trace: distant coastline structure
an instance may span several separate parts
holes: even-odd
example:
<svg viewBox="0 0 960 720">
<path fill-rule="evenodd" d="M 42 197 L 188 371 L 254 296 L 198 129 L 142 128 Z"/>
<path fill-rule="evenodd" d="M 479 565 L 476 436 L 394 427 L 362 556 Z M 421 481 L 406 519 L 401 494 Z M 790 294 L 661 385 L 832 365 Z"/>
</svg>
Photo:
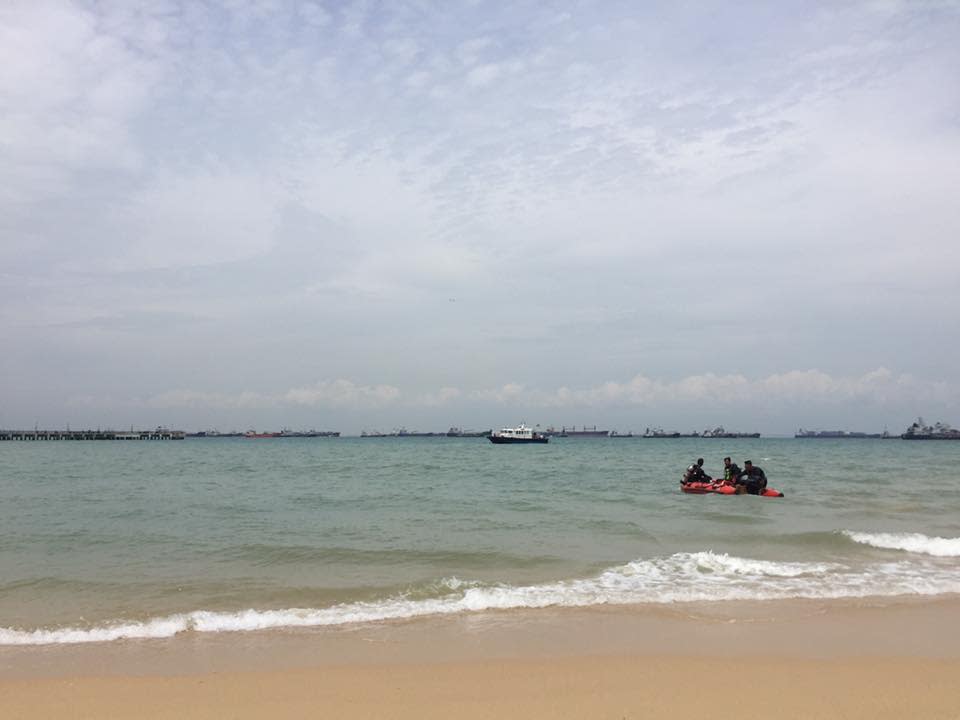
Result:
<svg viewBox="0 0 960 720">
<path fill-rule="evenodd" d="M 132 429 L 128 431 L 102 430 L 42 430 L 38 429 L 26 430 L 0 430 L 0 441 L 58 441 L 81 440 L 182 440 L 187 436 L 184 431 L 158 427 L 152 430 L 136 430 Z"/>
</svg>

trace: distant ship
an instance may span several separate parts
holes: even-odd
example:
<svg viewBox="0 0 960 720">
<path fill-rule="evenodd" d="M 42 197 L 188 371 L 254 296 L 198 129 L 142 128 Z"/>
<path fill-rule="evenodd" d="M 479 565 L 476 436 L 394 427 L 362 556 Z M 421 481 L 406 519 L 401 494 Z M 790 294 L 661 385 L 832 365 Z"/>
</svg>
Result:
<svg viewBox="0 0 960 720">
<path fill-rule="evenodd" d="M 548 428 L 542 433 L 547 436 L 564 437 L 593 438 L 600 438 L 607 437 L 611 434 L 609 430 L 598 430 L 595 425 L 590 430 L 584 426 L 578 431 L 575 426 L 569 429 L 564 426 L 558 430 L 553 427 Z"/>
<path fill-rule="evenodd" d="M 400 428 L 391 432 L 387 433 L 376 431 L 362 431 L 360 437 L 365 438 L 380 438 L 387 437 L 406 438 L 429 437 L 437 437 L 446 436 L 448 433 L 440 432 L 429 432 L 409 431 L 404 428 Z"/>
<path fill-rule="evenodd" d="M 440 432 L 430 432 L 408 431 L 404 428 L 400 428 L 396 433 L 396 437 L 431 437 L 446 436 L 446 433 Z"/>
<path fill-rule="evenodd" d="M 312 429 L 308 431 L 294 431 L 287 429 L 283 429 L 280 434 L 281 437 L 288 438 L 303 438 L 326 437 L 340 437 L 340 431 L 317 431 Z"/>
<path fill-rule="evenodd" d="M 214 430 L 199 431 L 192 433 L 187 433 L 186 436 L 192 438 L 220 438 L 241 437 L 245 434 L 238 431 L 223 432 L 213 429 Z"/>
<path fill-rule="evenodd" d="M 905 440 L 960 440 L 960 430 L 954 429 L 948 424 L 943 422 L 937 422 L 932 426 L 926 425 L 921 417 L 909 427 L 900 437 Z"/>
<path fill-rule="evenodd" d="M 700 436 L 704 438 L 738 439 L 749 438 L 758 438 L 762 435 L 758 432 L 749 433 L 735 432 L 728 432 L 721 425 L 711 430 L 705 430 Z"/>
<path fill-rule="evenodd" d="M 248 439 L 259 439 L 276 438 L 281 437 L 281 433 L 277 432 L 273 432 L 259 433 L 253 430 L 249 430 L 244 433 L 244 437 Z"/>
<path fill-rule="evenodd" d="M 446 434 L 447 437 L 462 437 L 466 438 L 487 437 L 492 434 L 492 430 L 478 431 L 466 431 L 456 427 L 451 427 Z"/>
<path fill-rule="evenodd" d="M 675 431 L 667 432 L 660 428 L 653 428 L 655 429 L 646 428 L 642 438 L 668 439 L 681 438 L 695 438 L 700 437 L 699 433 L 684 434 Z"/>
<path fill-rule="evenodd" d="M 794 437 L 805 439 L 887 439 L 895 437 L 891 435 L 886 431 L 882 433 L 871 433 L 836 430 L 814 431 L 799 429 Z"/>
</svg>

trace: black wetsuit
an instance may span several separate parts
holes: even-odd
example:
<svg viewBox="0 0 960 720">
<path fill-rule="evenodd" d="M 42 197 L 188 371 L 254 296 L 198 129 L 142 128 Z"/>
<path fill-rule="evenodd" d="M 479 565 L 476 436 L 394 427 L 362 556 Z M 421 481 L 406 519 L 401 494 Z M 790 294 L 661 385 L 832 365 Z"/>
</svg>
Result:
<svg viewBox="0 0 960 720">
<path fill-rule="evenodd" d="M 740 474 L 737 483 L 744 485 L 748 494 L 758 495 L 762 490 L 766 488 L 767 480 L 764 471 L 758 466 L 752 466 Z"/>
<path fill-rule="evenodd" d="M 724 481 L 728 482 L 735 483 L 742 472 L 738 465 L 733 463 L 728 467 L 724 467 Z"/>
<path fill-rule="evenodd" d="M 710 482 L 711 478 L 705 473 L 700 465 L 694 464 L 687 468 L 683 478 L 683 483 L 696 482 Z"/>
</svg>

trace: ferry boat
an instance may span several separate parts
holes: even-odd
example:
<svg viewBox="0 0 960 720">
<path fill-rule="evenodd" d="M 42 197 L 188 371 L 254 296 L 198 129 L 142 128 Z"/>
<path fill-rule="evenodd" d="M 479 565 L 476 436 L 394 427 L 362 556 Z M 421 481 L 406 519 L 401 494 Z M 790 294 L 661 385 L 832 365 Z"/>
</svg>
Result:
<svg viewBox="0 0 960 720">
<path fill-rule="evenodd" d="M 504 428 L 488 435 L 490 442 L 497 444 L 543 443 L 547 443 L 549 439 L 547 436 L 528 427 L 522 423 L 518 428 Z"/>
<path fill-rule="evenodd" d="M 960 440 L 960 430 L 954 429 L 948 424 L 943 422 L 938 422 L 931 426 L 925 424 L 923 418 L 921 417 L 909 427 L 906 430 L 900 437 L 905 440 Z"/>
</svg>

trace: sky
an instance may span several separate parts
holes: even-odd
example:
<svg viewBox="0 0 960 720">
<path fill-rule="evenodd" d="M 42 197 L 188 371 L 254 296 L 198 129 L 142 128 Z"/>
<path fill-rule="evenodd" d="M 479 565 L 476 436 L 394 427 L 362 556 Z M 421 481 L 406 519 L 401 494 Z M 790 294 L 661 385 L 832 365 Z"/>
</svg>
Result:
<svg viewBox="0 0 960 720">
<path fill-rule="evenodd" d="M 901 431 L 917 417 L 960 424 L 960 13 L 959 2 L 486 2 L 265 0 L 77 2 L 4 0 L 0 10 L 0 428 L 156 427 L 232 430 L 329 429 L 343 432 L 579 425 L 638 432 L 655 427 L 686 432 L 711 428 L 785 435 L 802 428 Z"/>
</svg>

